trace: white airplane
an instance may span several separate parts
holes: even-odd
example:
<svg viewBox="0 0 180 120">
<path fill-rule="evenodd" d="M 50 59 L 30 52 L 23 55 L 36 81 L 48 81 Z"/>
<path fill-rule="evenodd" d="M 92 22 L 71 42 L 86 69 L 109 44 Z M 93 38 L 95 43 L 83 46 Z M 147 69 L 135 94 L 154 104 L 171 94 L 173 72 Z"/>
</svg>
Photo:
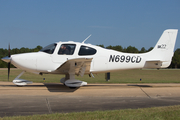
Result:
<svg viewBox="0 0 180 120">
<path fill-rule="evenodd" d="M 65 74 L 65 77 L 59 81 L 69 87 L 78 87 L 82 86 L 87 85 L 87 82 L 81 81 L 75 79 L 75 75 L 79 75 L 83 76 L 84 74 L 88 74 L 93 76 L 93 73 L 108 72 L 120 70 L 132 69 L 149 68 L 165 68 L 169 66 L 171 62 L 174 52 L 174 48 L 178 31 L 177 29 L 169 29 L 164 31 L 162 35 L 152 51 L 145 53 L 141 54 L 125 53 L 103 48 L 98 46 L 83 43 L 91 36 L 88 36 L 82 43 L 70 41 L 68 42 L 59 42 L 51 44 L 44 48 L 38 52 L 31 53 L 27 53 L 12 55 L 2 58 L 2 60 L 8 63 L 8 76 L 9 78 L 10 63 L 24 71 L 14 79 L 13 83 L 19 86 L 24 86 L 33 82 L 25 80 L 18 78 L 25 72 L 31 72 L 41 74 L 39 75 L 46 74 Z"/>
</svg>

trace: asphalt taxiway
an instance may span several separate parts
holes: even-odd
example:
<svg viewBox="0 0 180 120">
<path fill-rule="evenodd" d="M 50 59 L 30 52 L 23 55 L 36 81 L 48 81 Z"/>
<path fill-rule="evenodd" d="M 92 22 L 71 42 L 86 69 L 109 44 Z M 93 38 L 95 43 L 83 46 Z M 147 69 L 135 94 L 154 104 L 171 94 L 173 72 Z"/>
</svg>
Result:
<svg viewBox="0 0 180 120">
<path fill-rule="evenodd" d="M 23 87 L 18 87 L 10 82 L 0 82 L 0 117 L 8 116 L 25 115 L 41 114 L 56 113 L 61 113 L 85 111 L 108 110 L 125 109 L 130 108 L 134 109 L 139 108 L 153 107 L 175 105 L 180 105 L 180 84 L 89 84 L 86 86 L 74 89 L 71 89 L 65 86 L 60 83 L 34 83 L 30 85 Z"/>
</svg>

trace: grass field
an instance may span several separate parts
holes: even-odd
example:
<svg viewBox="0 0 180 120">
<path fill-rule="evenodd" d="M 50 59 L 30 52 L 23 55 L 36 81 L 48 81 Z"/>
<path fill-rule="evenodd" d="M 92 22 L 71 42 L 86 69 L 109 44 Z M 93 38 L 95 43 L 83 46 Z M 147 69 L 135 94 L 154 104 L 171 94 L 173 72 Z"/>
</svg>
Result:
<svg viewBox="0 0 180 120">
<path fill-rule="evenodd" d="M 69 113 L 58 113 L 41 115 L 25 116 L 8 117 L 0 118 L 0 120 L 179 120 L 180 118 L 180 106 L 170 106 L 166 107 L 160 107 L 135 109 L 117 110 L 101 111 L 87 112 Z"/>
<path fill-rule="evenodd" d="M 113 72 L 111 73 L 111 77 L 110 81 L 107 82 L 105 79 L 105 75 L 104 73 L 94 74 L 94 77 L 96 78 L 90 77 L 87 75 L 82 76 L 84 77 L 78 76 L 76 76 L 76 79 L 82 80 L 88 82 L 88 83 L 180 83 L 180 69 L 160 69 L 162 70 L 150 69 L 141 70 L 137 69 L 139 70 L 128 70 Z M 54 75 L 50 74 L 38 75 L 31 73 L 27 72 L 20 78 L 36 82 L 57 83 L 59 83 L 61 78 L 65 76 L 63 75 Z M 16 69 L 12 69 L 10 75 L 10 81 L 11 81 L 23 71 Z M 1 69 L 0 72 L 0 81 L 7 81 L 7 70 L 5 69 Z M 140 82 L 140 79 L 142 79 L 142 81 Z M 45 81 L 42 79 L 45 78 Z"/>
</svg>

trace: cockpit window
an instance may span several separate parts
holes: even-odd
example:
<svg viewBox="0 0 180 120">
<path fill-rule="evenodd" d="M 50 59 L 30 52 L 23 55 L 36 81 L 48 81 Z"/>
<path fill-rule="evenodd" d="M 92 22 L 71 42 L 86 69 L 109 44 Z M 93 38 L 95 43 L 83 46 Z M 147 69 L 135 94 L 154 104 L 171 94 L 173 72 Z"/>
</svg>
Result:
<svg viewBox="0 0 180 120">
<path fill-rule="evenodd" d="M 82 45 L 80 48 L 78 55 L 82 56 L 85 55 L 93 55 L 97 52 L 96 49 L 90 47 L 84 46 Z"/>
<path fill-rule="evenodd" d="M 62 44 L 58 52 L 59 55 L 73 55 L 75 50 L 76 44 Z"/>
<path fill-rule="evenodd" d="M 53 43 L 55 44 L 51 44 L 47 46 L 40 50 L 41 51 L 49 54 L 53 54 L 53 53 L 55 49 L 57 44 Z"/>
</svg>

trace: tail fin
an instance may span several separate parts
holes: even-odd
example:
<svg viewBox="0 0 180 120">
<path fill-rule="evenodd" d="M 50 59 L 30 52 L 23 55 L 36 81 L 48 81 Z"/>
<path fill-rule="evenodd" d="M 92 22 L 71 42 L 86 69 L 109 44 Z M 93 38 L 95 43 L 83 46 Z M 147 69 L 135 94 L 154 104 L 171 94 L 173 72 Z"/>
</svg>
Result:
<svg viewBox="0 0 180 120">
<path fill-rule="evenodd" d="M 159 40 L 155 46 L 153 50 L 148 53 L 147 54 L 147 59 L 145 67 L 148 67 L 149 69 L 149 66 L 156 66 L 156 68 L 165 68 L 169 66 L 171 62 L 174 52 L 174 49 L 177 35 L 178 31 L 177 29 L 169 29 L 165 30 Z"/>
</svg>

